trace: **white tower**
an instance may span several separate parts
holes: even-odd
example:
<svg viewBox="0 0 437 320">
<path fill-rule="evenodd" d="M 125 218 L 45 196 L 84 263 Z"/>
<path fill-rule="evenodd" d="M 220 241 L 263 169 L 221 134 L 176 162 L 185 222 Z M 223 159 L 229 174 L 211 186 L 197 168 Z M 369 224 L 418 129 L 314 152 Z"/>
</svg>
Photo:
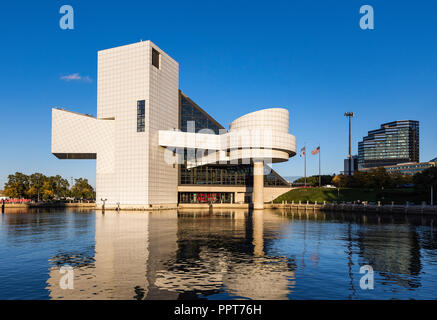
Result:
<svg viewBox="0 0 437 320">
<path fill-rule="evenodd" d="M 178 98 L 178 63 L 150 41 L 145 41 L 124 46 L 98 51 L 98 75 L 97 118 L 57 109 L 52 110 L 52 153 L 62 159 L 97 159 L 96 172 L 97 204 L 102 204 L 101 199 L 106 199 L 106 206 L 119 206 L 123 208 L 146 208 L 154 204 L 177 206 L 177 166 L 168 165 L 164 160 L 164 149 L 158 145 L 158 131 L 178 128 L 179 103 Z"/>
</svg>

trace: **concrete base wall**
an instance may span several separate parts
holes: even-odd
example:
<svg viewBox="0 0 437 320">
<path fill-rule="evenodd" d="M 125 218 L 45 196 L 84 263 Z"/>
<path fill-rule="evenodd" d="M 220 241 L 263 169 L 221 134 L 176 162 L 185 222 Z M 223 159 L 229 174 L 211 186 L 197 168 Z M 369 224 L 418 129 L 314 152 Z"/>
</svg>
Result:
<svg viewBox="0 0 437 320">
<path fill-rule="evenodd" d="M 121 206 L 113 205 L 105 205 L 105 210 L 127 210 L 127 211 L 131 210 L 136 211 L 138 210 L 143 211 L 160 210 L 177 209 L 178 205 L 176 204 L 155 204 L 151 205 L 119 205 Z M 103 210 L 103 205 L 99 205 L 94 208 L 98 210 Z"/>
<path fill-rule="evenodd" d="M 295 188 L 285 187 L 265 187 L 264 190 L 264 202 L 270 202 L 272 201 L 283 194 Z"/>
</svg>

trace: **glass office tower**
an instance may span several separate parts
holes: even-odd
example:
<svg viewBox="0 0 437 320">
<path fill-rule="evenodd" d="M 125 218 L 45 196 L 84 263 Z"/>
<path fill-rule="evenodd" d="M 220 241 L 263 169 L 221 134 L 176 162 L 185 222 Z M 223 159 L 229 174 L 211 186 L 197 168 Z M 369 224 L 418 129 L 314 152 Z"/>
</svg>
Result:
<svg viewBox="0 0 437 320">
<path fill-rule="evenodd" d="M 419 162 L 419 121 L 405 120 L 403 121 L 398 121 L 382 124 L 380 129 L 369 131 L 368 136 L 364 137 L 362 141 L 358 143 L 358 165 L 359 169 L 387 166 L 410 162 Z"/>
</svg>

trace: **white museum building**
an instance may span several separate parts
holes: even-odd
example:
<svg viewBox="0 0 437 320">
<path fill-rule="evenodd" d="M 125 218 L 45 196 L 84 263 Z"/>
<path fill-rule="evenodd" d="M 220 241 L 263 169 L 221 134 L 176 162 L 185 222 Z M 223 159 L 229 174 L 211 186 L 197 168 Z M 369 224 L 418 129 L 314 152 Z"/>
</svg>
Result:
<svg viewBox="0 0 437 320">
<path fill-rule="evenodd" d="M 296 154 L 296 138 L 289 133 L 289 111 L 283 108 L 267 108 L 244 115 L 232 122 L 227 130 L 179 89 L 179 64 L 149 40 L 104 50 L 98 52 L 97 117 L 56 108 L 52 108 L 52 152 L 58 159 L 96 159 L 96 201 L 98 206 L 117 207 L 129 209 L 174 208 L 179 204 L 192 203 L 252 203 L 254 209 L 262 209 L 265 203 L 290 190 L 289 184 L 270 167 L 270 163 L 283 162 Z"/>
</svg>

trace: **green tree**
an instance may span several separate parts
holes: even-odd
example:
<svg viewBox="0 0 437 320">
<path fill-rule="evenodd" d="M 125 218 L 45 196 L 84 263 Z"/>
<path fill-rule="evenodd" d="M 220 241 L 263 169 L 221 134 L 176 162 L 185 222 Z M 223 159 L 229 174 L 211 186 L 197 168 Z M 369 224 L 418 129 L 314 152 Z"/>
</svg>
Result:
<svg viewBox="0 0 437 320">
<path fill-rule="evenodd" d="M 57 176 L 53 176 L 49 177 L 49 182 L 50 188 L 53 192 L 53 196 L 56 198 L 64 198 L 69 196 L 70 195 L 69 186 L 70 186 L 68 180 L 63 178 L 59 175 L 55 175 Z"/>
<path fill-rule="evenodd" d="M 373 183 L 371 179 L 370 174 L 367 172 L 359 171 L 355 171 L 353 175 L 350 180 L 350 186 L 354 188 L 369 188 L 373 187 Z"/>
<path fill-rule="evenodd" d="M 385 168 L 380 167 L 370 170 L 370 174 L 371 180 L 373 183 L 373 187 L 380 189 L 384 187 L 391 187 L 392 185 L 390 177 Z"/>
<path fill-rule="evenodd" d="M 437 185 L 437 167 L 433 167 L 425 170 L 421 172 L 416 174 L 413 178 L 413 182 L 416 188 L 426 188 Z"/>
<path fill-rule="evenodd" d="M 17 172 L 13 175 L 9 175 L 8 177 L 8 181 L 5 183 L 4 192 L 5 195 L 11 198 L 25 198 L 27 194 L 27 192 L 29 188 L 29 177 L 26 175 L 19 172 Z"/>
<path fill-rule="evenodd" d="M 413 181 L 413 177 L 410 175 L 404 175 L 398 172 L 396 172 L 390 174 L 390 177 L 394 186 L 398 186 L 407 184 L 411 184 Z"/>
<path fill-rule="evenodd" d="M 413 180 L 414 186 L 417 191 L 426 193 L 430 192 L 431 187 L 433 187 L 434 195 L 434 199 L 436 199 L 437 189 L 437 167 L 432 167 L 414 175 Z"/>
<path fill-rule="evenodd" d="M 44 188 L 44 184 L 48 179 L 44 174 L 40 173 L 34 173 L 29 176 L 29 185 L 30 189 L 28 194 L 31 199 L 35 200 L 40 201 L 41 198 L 43 194 Z"/>
<path fill-rule="evenodd" d="M 381 168 L 375 168 L 368 171 L 355 171 L 350 183 L 350 186 L 354 188 L 362 188 L 377 189 L 388 188 L 396 186 L 396 182 L 395 177 L 387 172 L 385 168 L 379 167 Z"/>
<path fill-rule="evenodd" d="M 22 173 L 17 172 L 14 174 L 8 176 L 8 180 L 5 184 L 4 189 L 4 195 L 12 198 L 24 198 L 28 197 L 34 200 L 42 200 L 46 201 L 54 199 L 69 197 L 71 192 L 69 188 L 70 186 L 68 180 L 59 175 L 48 177 L 41 173 L 34 173 L 30 175 L 26 175 Z M 78 198 L 95 198 L 95 193 L 93 188 L 89 184 L 87 179 L 76 179 L 75 192 L 75 196 Z"/>
<path fill-rule="evenodd" d="M 314 176 L 307 177 L 306 180 L 308 186 L 318 187 L 319 185 L 319 176 L 317 175 L 312 175 Z M 322 187 L 324 185 L 331 184 L 333 176 L 329 175 L 321 175 L 321 183 Z M 294 183 L 304 183 L 306 178 L 302 177 L 294 181 Z"/>
<path fill-rule="evenodd" d="M 79 178 L 80 179 L 75 179 L 75 183 L 71 190 L 71 193 L 74 198 L 79 199 L 95 199 L 95 193 L 93 187 L 89 184 L 87 179 Z"/>
</svg>

